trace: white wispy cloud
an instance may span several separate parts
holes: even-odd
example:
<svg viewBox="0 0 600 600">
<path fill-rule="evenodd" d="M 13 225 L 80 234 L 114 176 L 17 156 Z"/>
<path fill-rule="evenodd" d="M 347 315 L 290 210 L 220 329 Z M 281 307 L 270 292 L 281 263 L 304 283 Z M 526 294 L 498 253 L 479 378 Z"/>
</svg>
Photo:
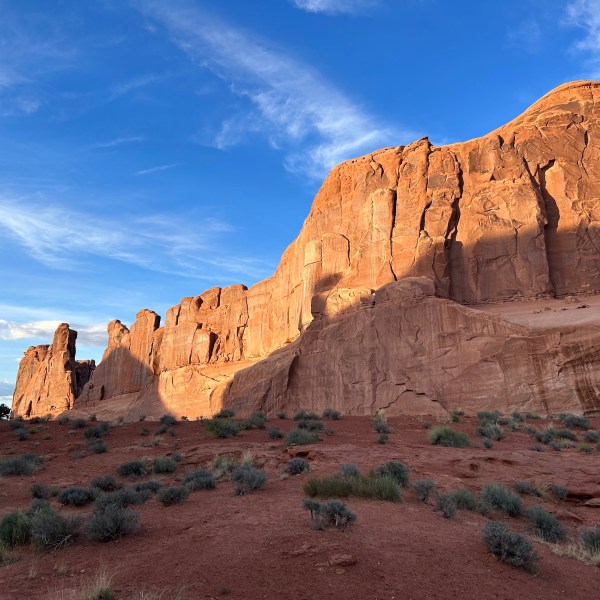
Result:
<svg viewBox="0 0 600 600">
<path fill-rule="evenodd" d="M 114 99 L 127 94 L 131 92 L 148 86 L 156 82 L 160 79 L 158 75 L 152 74 L 136 77 L 129 80 L 113 86 L 110 91 L 111 98 Z"/>
<path fill-rule="evenodd" d="M 600 0 L 574 0 L 567 5 L 566 10 L 567 20 L 568 24 L 580 28 L 584 31 L 584 37 L 576 43 L 576 50 L 580 51 L 585 58 L 584 59 L 589 66 L 590 71 L 588 76 L 595 79 L 600 79 Z"/>
<path fill-rule="evenodd" d="M 167 164 L 154 167 L 137 171 L 135 174 L 139 176 L 153 173 L 157 172 L 171 169 L 179 165 L 179 163 L 173 163 L 171 164 Z"/>
<path fill-rule="evenodd" d="M 0 340 L 42 339 L 47 341 L 43 343 L 51 343 L 53 335 L 61 321 L 55 320 L 43 320 L 19 323 L 14 321 L 0 319 Z M 77 342 L 81 345 L 105 348 L 108 337 L 107 334 L 107 327 L 106 323 L 87 325 L 74 323 L 69 326 L 78 332 Z"/>
<path fill-rule="evenodd" d="M 294 6 L 307 12 L 316 13 L 322 13 L 330 15 L 345 14 L 358 14 L 378 4 L 378 0 L 291 0 Z"/>
<path fill-rule="evenodd" d="M 217 20 L 185 2 L 173 2 L 167 3 L 152 0 L 137 4 L 144 14 L 162 24 L 174 42 L 202 67 L 208 68 L 229 84 L 232 93 L 251 102 L 252 108 L 244 115 L 237 115 L 227 120 L 214 140 L 214 144 L 222 148 L 239 143 L 250 132 L 261 132 L 272 146 L 285 152 L 284 164 L 289 171 L 307 174 L 318 180 L 334 165 L 344 160 L 387 145 L 398 145 L 414 138 L 415 134 L 381 124 L 378 119 L 354 102 L 313 68 L 241 30 Z"/>
<path fill-rule="evenodd" d="M 15 383 L 4 379 L 0 381 L 0 402 L 3 402 L 2 398 L 11 397 L 14 390 Z"/>
<path fill-rule="evenodd" d="M 120 137 L 105 141 L 93 144 L 92 148 L 110 148 L 123 145 L 135 143 L 140 143 L 146 141 L 146 138 L 142 136 L 132 136 L 128 137 Z"/>
<path fill-rule="evenodd" d="M 0 195 L 0 229 L 23 247 L 36 261 L 55 269 L 81 269 L 88 259 L 107 258 L 124 262 L 153 271 L 195 278 L 212 280 L 233 274 L 241 274 L 257 279 L 270 275 L 273 266 L 253 257 L 228 256 L 224 261 L 222 248 L 219 243 L 222 234 L 234 231 L 230 225 L 212 217 L 190 214 L 174 216 L 169 214 L 152 214 L 141 216 L 130 216 L 123 214 L 116 220 L 71 210 L 50 201 L 27 197 L 11 198 Z"/>
</svg>

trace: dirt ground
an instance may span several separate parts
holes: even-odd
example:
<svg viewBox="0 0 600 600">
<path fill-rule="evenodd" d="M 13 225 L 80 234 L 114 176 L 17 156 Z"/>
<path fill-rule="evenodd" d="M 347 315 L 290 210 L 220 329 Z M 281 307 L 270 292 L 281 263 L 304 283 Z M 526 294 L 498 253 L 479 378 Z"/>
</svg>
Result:
<svg viewBox="0 0 600 600">
<path fill-rule="evenodd" d="M 564 502 L 549 495 L 542 503 L 568 528 L 570 541 L 576 541 L 579 528 L 600 522 L 600 451 L 582 452 L 575 448 L 538 452 L 528 449 L 535 443 L 524 431 L 510 432 L 490 450 L 484 448 L 475 432 L 477 419 L 464 417 L 453 427 L 468 433 L 473 447 L 457 449 L 429 445 L 423 418 L 391 417 L 389 443 L 381 445 L 368 417 L 346 417 L 325 423 L 336 433 L 322 436 L 318 444 L 288 447 L 281 441 L 271 441 L 265 429 L 245 431 L 233 439 L 215 439 L 200 422 L 177 422 L 174 436 L 162 435 L 160 445 L 151 447 L 152 436 L 140 436 L 143 426 L 153 432 L 158 423 L 132 423 L 115 426 L 107 437 L 108 452 L 98 455 L 87 450 L 83 430 L 52 422 L 31 426 L 37 430 L 26 441 L 18 441 L 6 422 L 0 424 L 0 456 L 33 453 L 44 456 L 43 467 L 33 475 L 0 478 L 0 516 L 31 505 L 31 484 L 35 481 L 53 486 L 88 485 L 93 477 L 117 475 L 117 465 L 130 460 L 180 453 L 183 457 L 175 474 L 146 476 L 172 485 L 188 471 L 209 466 L 216 454 L 250 452 L 269 475 L 265 489 L 243 496 L 233 496 L 230 480 L 220 479 L 215 490 L 193 492 L 184 503 L 165 508 L 155 497 L 140 507 L 140 531 L 110 543 L 92 542 L 83 537 L 64 549 L 49 553 L 34 553 L 28 546 L 15 549 L 20 560 L 0 568 L 0 599 L 51 598 L 61 591 L 76 587 L 103 568 L 113 575 L 112 586 L 118 599 L 153 597 L 171 598 L 310 599 L 507 599 L 598 598 L 600 569 L 572 559 L 555 555 L 545 543 L 534 542 L 540 557 L 540 571 L 536 576 L 500 562 L 486 550 L 480 535 L 486 517 L 466 510 L 447 520 L 434 510 L 434 502 L 422 503 L 407 489 L 401 504 L 350 498 L 345 500 L 358 519 L 343 532 L 336 529 L 312 530 L 309 515 L 301 506 L 304 482 L 311 476 L 333 474 L 341 464 L 353 462 L 365 471 L 389 460 L 401 460 L 410 467 L 411 479 L 434 478 L 440 491 L 466 487 L 477 493 L 485 483 L 527 480 L 542 484 L 557 483 L 568 487 L 569 495 Z M 310 461 L 310 472 L 298 476 L 282 477 L 283 466 L 298 453 Z M 53 498 L 50 503 L 58 510 L 88 517 L 93 507 L 64 508 Z M 528 528 L 525 520 L 493 514 L 521 532 Z M 291 419 L 268 421 L 286 431 L 295 426 Z M 529 424 L 540 428 L 548 422 L 536 419 Z M 527 504 L 540 503 L 540 499 L 522 497 Z M 600 418 L 595 418 L 592 427 L 600 428 Z"/>
</svg>

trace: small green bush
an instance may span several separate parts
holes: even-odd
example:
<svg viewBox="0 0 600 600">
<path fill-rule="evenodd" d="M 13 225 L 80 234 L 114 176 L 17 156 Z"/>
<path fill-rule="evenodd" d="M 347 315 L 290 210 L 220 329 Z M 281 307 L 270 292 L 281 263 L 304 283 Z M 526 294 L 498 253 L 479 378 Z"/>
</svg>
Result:
<svg viewBox="0 0 600 600">
<path fill-rule="evenodd" d="M 348 463 L 340 465 L 339 470 L 339 475 L 343 477 L 358 477 L 361 475 L 358 466 L 354 463 Z"/>
<path fill-rule="evenodd" d="M 215 417 L 205 421 L 206 429 L 215 436 L 219 438 L 229 438 L 237 436 L 240 430 L 240 425 L 236 422 L 228 418 Z"/>
<path fill-rule="evenodd" d="M 373 428 L 376 433 L 383 434 L 390 434 L 390 428 L 388 424 L 387 419 L 384 413 L 378 413 L 373 417 L 372 424 Z"/>
<path fill-rule="evenodd" d="M 25 441 L 30 438 L 30 433 L 27 429 L 23 428 L 16 430 L 16 436 L 19 441 Z"/>
<path fill-rule="evenodd" d="M 19 545 L 23 545 L 29 543 L 31 536 L 31 515 L 23 511 L 15 511 L 3 517 L 0 523 L 0 542 L 6 546 L 11 548 Z"/>
<path fill-rule="evenodd" d="M 285 472 L 291 475 L 298 475 L 303 473 L 309 470 L 310 466 L 308 462 L 302 458 L 298 457 L 290 460 L 287 464 L 285 468 Z"/>
<path fill-rule="evenodd" d="M 558 420 L 567 428 L 578 428 L 583 430 L 587 430 L 591 427 L 588 419 L 582 416 L 567 413 L 563 413 L 558 416 Z"/>
<path fill-rule="evenodd" d="M 464 412 L 460 410 L 454 409 L 450 414 L 451 422 L 456 423 L 460 422 L 460 417 L 464 415 Z"/>
<path fill-rule="evenodd" d="M 586 552 L 592 555 L 596 555 L 600 554 L 600 522 L 595 529 L 583 529 L 580 533 L 580 538 L 582 546 Z"/>
<path fill-rule="evenodd" d="M 420 479 L 414 481 L 412 485 L 413 491 L 419 500 L 426 502 L 429 498 L 431 494 L 434 490 L 436 485 L 434 481 L 430 479 Z"/>
<path fill-rule="evenodd" d="M 81 519 L 73 516 L 64 516 L 55 512 L 50 509 L 36 511 L 33 515 L 31 521 L 31 535 L 32 543 L 38 548 L 49 551 L 58 549 L 74 541 L 78 535 L 81 524 Z"/>
<path fill-rule="evenodd" d="M 143 492 L 157 493 L 164 485 L 158 481 L 154 480 L 150 480 L 145 482 L 139 482 L 134 484 L 133 488 L 136 492 L 141 493 L 139 492 L 145 493 Z"/>
<path fill-rule="evenodd" d="M 153 472 L 156 474 L 167 474 L 174 473 L 177 468 L 177 463 L 172 459 L 168 457 L 155 457 L 152 464 Z"/>
<path fill-rule="evenodd" d="M 263 412 L 253 412 L 248 421 L 251 427 L 255 427 L 260 429 L 264 428 L 267 420 L 266 414 Z"/>
<path fill-rule="evenodd" d="M 300 429 L 296 428 L 291 430 L 287 435 L 285 440 L 287 445 L 304 445 L 316 443 L 320 440 L 319 439 L 318 434 L 309 431 L 305 429 Z"/>
<path fill-rule="evenodd" d="M 556 543 L 564 540 L 566 536 L 566 532 L 555 516 L 549 513 L 541 506 L 533 506 L 526 509 L 525 514 L 531 523 L 534 532 L 544 540 L 550 543 Z"/>
<path fill-rule="evenodd" d="M 401 502 L 401 488 L 397 481 L 389 476 L 344 476 L 338 473 L 332 476 L 309 479 L 304 486 L 304 493 L 308 496 L 326 498 L 356 496 L 354 497 L 377 499 L 386 501 Z"/>
<path fill-rule="evenodd" d="M 130 487 L 125 487 L 115 491 L 103 493 L 96 498 L 95 505 L 96 510 L 102 510 L 110 505 L 115 505 L 124 508 L 129 506 L 142 504 L 148 501 L 152 497 L 152 493 L 148 488 L 141 489 L 137 489 Z"/>
<path fill-rule="evenodd" d="M 559 438 L 571 441 L 577 441 L 577 436 L 575 433 L 568 429 L 556 429 L 558 430 L 554 430 L 554 437 Z"/>
<path fill-rule="evenodd" d="M 220 419 L 233 418 L 235 415 L 235 411 L 231 409 L 223 408 L 217 413 L 212 417 L 215 418 Z"/>
<path fill-rule="evenodd" d="M 225 475 L 225 474 L 230 473 L 233 469 L 239 465 L 239 462 L 235 455 L 229 454 L 222 455 L 217 455 L 214 459 L 211 468 L 216 478 L 219 479 Z"/>
<path fill-rule="evenodd" d="M 110 424 L 107 422 L 103 422 L 98 425 L 94 427 L 87 429 L 84 433 L 84 437 L 90 440 L 94 438 L 101 438 L 109 433 L 110 429 Z"/>
<path fill-rule="evenodd" d="M 309 499 L 305 499 L 302 504 L 303 508 L 310 510 L 311 514 L 313 529 L 323 530 L 330 526 L 345 530 L 348 525 L 356 522 L 356 515 L 342 502 L 338 500 L 332 500 L 322 503 Z"/>
<path fill-rule="evenodd" d="M 544 452 L 544 447 L 537 444 L 529 447 L 529 451 L 530 450 L 537 452 Z"/>
<path fill-rule="evenodd" d="M 489 437 L 484 437 L 482 441 L 484 446 L 486 449 L 490 449 L 493 448 L 493 443 L 492 439 L 488 438 Z"/>
<path fill-rule="evenodd" d="M 191 491 L 210 489 L 214 489 L 216 485 L 215 477 L 209 472 L 201 469 L 187 474 L 184 477 L 184 485 Z"/>
<path fill-rule="evenodd" d="M 159 420 L 162 425 L 170 426 L 174 426 L 177 422 L 176 418 L 173 416 L 168 414 L 164 414 Z"/>
<path fill-rule="evenodd" d="M 163 487 L 158 491 L 157 496 L 160 502 L 166 507 L 184 502 L 188 496 L 189 492 L 187 488 L 182 486 L 171 486 L 169 487 Z"/>
<path fill-rule="evenodd" d="M 502 415 L 499 411 L 482 411 L 477 413 L 478 423 L 483 426 L 490 424 L 497 424 L 499 420 Z"/>
<path fill-rule="evenodd" d="M 36 499 L 48 499 L 50 496 L 50 490 L 48 486 L 44 484 L 38 482 L 34 482 L 31 487 L 32 497 Z"/>
<path fill-rule="evenodd" d="M 496 424 L 488 423 L 477 427 L 476 432 L 479 435 L 484 438 L 499 440 L 501 440 L 505 437 L 505 433 L 501 426 Z"/>
<path fill-rule="evenodd" d="M 560 500 L 564 500 L 567 498 L 568 494 L 568 490 L 565 486 L 558 484 L 551 484 L 550 487 L 551 492 Z"/>
<path fill-rule="evenodd" d="M 40 458 L 34 455 L 26 454 L 11 458 L 4 458 L 0 459 L 0 476 L 7 476 L 30 475 L 35 472 L 42 462 Z"/>
<path fill-rule="evenodd" d="M 448 494 L 453 499 L 457 508 L 461 510 L 478 511 L 480 508 L 480 503 L 477 497 L 472 492 L 465 488 L 461 488 L 452 491 Z"/>
<path fill-rule="evenodd" d="M 278 419 L 283 420 L 287 418 L 287 414 L 284 412 L 278 412 L 276 416 L 277 416 Z"/>
<path fill-rule="evenodd" d="M 266 484 L 267 476 L 263 470 L 250 466 L 240 466 L 233 469 L 231 477 L 234 495 L 243 495 L 262 488 Z"/>
<path fill-rule="evenodd" d="M 84 487 L 71 486 L 60 492 L 58 496 L 58 500 L 62 505 L 83 506 L 93 501 L 96 495 L 93 489 L 83 488 Z"/>
<path fill-rule="evenodd" d="M 105 441 L 101 439 L 97 439 L 88 443 L 88 446 L 91 451 L 97 454 L 101 454 L 108 451 L 108 446 Z"/>
<path fill-rule="evenodd" d="M 109 492 L 114 491 L 120 488 L 121 484 L 118 483 L 113 476 L 107 475 L 109 476 L 103 476 L 92 479 L 91 483 L 91 487 L 98 489 L 105 492 Z"/>
<path fill-rule="evenodd" d="M 137 531 L 139 515 L 136 511 L 113 504 L 109 504 L 102 509 L 94 512 L 87 526 L 87 533 L 90 538 L 97 541 L 108 542 Z"/>
<path fill-rule="evenodd" d="M 77 418 L 79 419 L 76 419 L 72 422 L 71 427 L 73 429 L 84 429 L 87 425 L 88 424 L 86 420 L 82 418 Z"/>
<path fill-rule="evenodd" d="M 428 436 L 429 442 L 434 445 L 440 445 L 445 447 L 466 448 L 469 444 L 468 436 L 464 433 L 453 429 L 450 427 L 444 426 L 442 427 L 437 427 L 429 431 Z"/>
<path fill-rule="evenodd" d="M 388 443 L 389 439 L 389 437 L 387 433 L 380 433 L 378 437 L 378 443 L 383 445 Z"/>
<path fill-rule="evenodd" d="M 322 417 L 334 420 L 339 420 L 341 419 L 341 415 L 340 411 L 331 408 L 327 408 L 322 412 Z"/>
<path fill-rule="evenodd" d="M 524 494 L 539 497 L 543 497 L 543 493 L 536 484 L 530 482 L 524 481 L 516 481 L 513 486 L 516 491 L 520 494 Z"/>
<path fill-rule="evenodd" d="M 318 432 L 324 429 L 324 424 L 321 420 L 302 419 L 297 421 L 297 428 L 302 429 L 313 432 Z"/>
<path fill-rule="evenodd" d="M 507 487 L 502 484 L 497 483 L 495 484 L 486 484 L 483 488 L 481 495 L 482 500 L 491 507 L 502 510 L 512 517 L 519 517 L 523 512 L 523 503 L 520 498 L 511 492 Z"/>
<path fill-rule="evenodd" d="M 500 560 L 523 569 L 534 574 L 537 570 L 537 566 L 538 556 L 533 547 L 532 543 L 527 537 L 515 532 L 511 532 L 504 524 L 490 520 L 483 528 L 482 533 L 483 541 L 490 552 Z"/>
<path fill-rule="evenodd" d="M 450 494 L 445 493 L 441 493 L 437 495 L 436 504 L 436 509 L 441 513 L 443 517 L 447 518 L 451 518 L 455 516 L 457 511 L 456 503 L 454 499 Z"/>
<path fill-rule="evenodd" d="M 278 427 L 270 427 L 268 430 L 268 435 L 271 440 L 275 440 L 284 438 L 284 434 L 282 430 Z"/>
<path fill-rule="evenodd" d="M 389 476 L 399 483 L 399 485 L 404 488 L 408 487 L 409 483 L 409 469 L 407 465 L 398 461 L 389 461 L 377 467 L 374 472 L 376 476 L 381 477 Z"/>
<path fill-rule="evenodd" d="M 596 431 L 586 431 L 584 435 L 584 439 L 586 442 L 594 444 L 599 442 L 600 440 L 600 434 Z"/>
<path fill-rule="evenodd" d="M 304 410 L 300 410 L 294 415 L 293 419 L 294 421 L 305 420 L 319 420 L 319 416 L 317 413 Z"/>
<path fill-rule="evenodd" d="M 60 425 L 64 425 L 70 422 L 70 418 L 66 415 L 62 415 L 58 417 L 57 422 Z"/>
<path fill-rule="evenodd" d="M 148 474 L 144 461 L 136 460 L 135 461 L 131 461 L 121 464 L 118 468 L 118 474 L 122 476 L 131 478 L 144 476 Z"/>
</svg>

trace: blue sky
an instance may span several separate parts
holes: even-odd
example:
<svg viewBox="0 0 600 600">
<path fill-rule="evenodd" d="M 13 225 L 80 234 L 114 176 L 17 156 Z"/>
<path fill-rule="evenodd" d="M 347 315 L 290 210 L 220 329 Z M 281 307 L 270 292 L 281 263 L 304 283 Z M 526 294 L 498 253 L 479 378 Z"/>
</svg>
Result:
<svg viewBox="0 0 600 600">
<path fill-rule="evenodd" d="M 78 358 L 101 358 L 107 321 L 117 317 L 129 326 L 138 310 L 147 306 L 163 315 L 168 307 L 213 285 L 251 284 L 271 274 L 283 250 L 298 233 L 322 179 L 334 164 L 376 149 L 407 143 L 426 134 L 436 145 L 479 137 L 514 117 L 551 88 L 570 79 L 600 78 L 600 0 L 504 0 L 500 2 L 429 0 L 51 0 L 40 1 L 0 0 L 0 402 L 10 399 L 21 354 L 30 345 L 49 343 L 57 322 L 68 322 L 79 331 Z"/>
</svg>

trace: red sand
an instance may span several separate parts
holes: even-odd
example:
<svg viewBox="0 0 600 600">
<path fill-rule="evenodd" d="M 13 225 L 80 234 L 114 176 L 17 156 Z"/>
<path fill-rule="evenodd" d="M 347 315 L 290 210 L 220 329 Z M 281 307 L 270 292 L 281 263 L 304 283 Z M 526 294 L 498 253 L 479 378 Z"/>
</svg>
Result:
<svg viewBox="0 0 600 600">
<path fill-rule="evenodd" d="M 83 430 L 69 430 L 69 426 L 43 422 L 27 441 L 19 442 L 6 423 L 0 424 L 0 456 L 30 452 L 45 456 L 44 467 L 32 476 L 0 478 L 0 515 L 30 506 L 32 481 L 58 486 L 87 485 L 93 477 L 112 474 L 123 461 L 179 453 L 185 456 L 175 475 L 151 477 L 172 484 L 186 471 L 207 466 L 217 453 L 251 452 L 270 477 L 265 489 L 242 497 L 233 497 L 230 481 L 220 480 L 216 490 L 193 492 L 185 503 L 166 508 L 154 498 L 140 508 L 140 532 L 111 543 L 90 542 L 83 538 L 65 549 L 50 553 L 33 553 L 29 547 L 15 549 L 21 559 L 0 569 L 0 598 L 50 598 L 58 590 L 72 588 L 104 566 L 114 574 L 113 587 L 118 599 L 136 598 L 141 590 L 162 592 L 165 600 L 181 592 L 181 599 L 228 597 L 250 599 L 412 599 L 597 598 L 600 571 L 595 567 L 553 554 L 543 543 L 534 543 L 540 555 L 540 571 L 537 577 L 497 561 L 482 544 L 480 530 L 486 519 L 478 514 L 460 510 L 454 519 L 446 519 L 406 491 L 403 504 L 349 498 L 345 501 L 357 515 L 357 521 L 344 532 L 333 529 L 317 532 L 310 527 L 310 515 L 301 508 L 303 484 L 309 476 L 331 474 L 343 463 L 356 462 L 364 471 L 392 458 L 409 464 L 412 479 L 433 478 L 443 491 L 465 486 L 478 493 L 484 483 L 498 481 L 510 484 L 519 479 L 567 485 L 571 493 L 566 503 L 550 499 L 543 504 L 558 516 L 574 542 L 579 528 L 600 522 L 600 508 L 583 507 L 584 500 L 600 496 L 600 452 L 583 453 L 573 449 L 540 453 L 527 449 L 535 442 L 523 432 L 510 432 L 489 451 L 482 447 L 459 449 L 430 446 L 419 419 L 391 418 L 390 444 L 380 445 L 367 417 L 348 417 L 327 423 L 336 433 L 313 445 L 287 449 L 283 443 L 269 441 L 266 430 L 243 431 L 238 438 L 218 441 L 205 432 L 202 423 L 180 422 L 175 426 L 176 436 L 164 436 L 159 447 L 140 447 L 153 438 L 138 435 L 142 426 L 154 431 L 156 423 L 134 423 L 114 428 L 106 439 L 110 451 L 99 456 L 86 450 Z M 312 471 L 300 476 L 280 478 L 282 466 L 297 451 L 307 451 Z M 466 418 L 454 427 L 466 431 L 474 444 L 481 445 L 475 433 L 476 419 Z M 59 510 L 88 516 L 92 507 L 64 509 L 53 498 L 52 505 Z M 522 531 L 527 522 L 494 515 Z M 294 426 L 291 420 L 270 422 L 286 431 Z M 534 498 L 524 497 L 526 504 L 536 503 Z"/>
</svg>

